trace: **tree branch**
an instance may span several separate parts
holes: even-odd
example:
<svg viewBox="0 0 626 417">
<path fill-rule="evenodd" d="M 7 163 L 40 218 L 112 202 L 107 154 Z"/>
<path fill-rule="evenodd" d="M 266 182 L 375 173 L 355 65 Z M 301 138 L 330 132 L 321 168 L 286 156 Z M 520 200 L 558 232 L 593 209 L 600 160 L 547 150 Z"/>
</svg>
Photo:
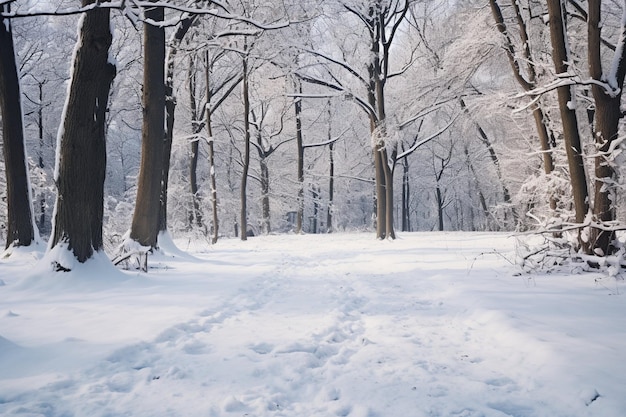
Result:
<svg viewBox="0 0 626 417">
<path fill-rule="evenodd" d="M 402 159 L 407 157 L 420 147 L 436 138 L 444 132 L 453 125 L 456 120 L 457 120 L 461 113 L 458 113 L 447 125 L 435 133 L 428 137 L 418 142 L 414 143 L 415 144 L 395 157 L 394 163 Z"/>
</svg>

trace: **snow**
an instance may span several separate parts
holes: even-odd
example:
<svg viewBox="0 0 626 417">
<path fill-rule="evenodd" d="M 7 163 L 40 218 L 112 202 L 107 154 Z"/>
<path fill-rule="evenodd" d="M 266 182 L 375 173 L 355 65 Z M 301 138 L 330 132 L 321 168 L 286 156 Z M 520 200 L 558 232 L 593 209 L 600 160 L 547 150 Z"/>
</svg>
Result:
<svg viewBox="0 0 626 417">
<path fill-rule="evenodd" d="M 71 272 L 52 274 L 48 256 L 20 252 L 0 263 L 0 355 L 0 415 L 53 416 L 238 416 L 312 416 L 384 417 L 407 416 L 569 417 L 588 416 L 623 417 L 626 413 L 626 365 L 622 357 L 626 347 L 626 304 L 624 283 L 595 274 L 571 275 L 520 275 L 513 263 L 516 239 L 504 234 L 462 233 L 406 233 L 394 241 L 377 241 L 372 234 L 294 235 L 255 237 L 246 242 L 225 239 L 210 247 L 205 242 L 177 241 L 178 249 L 167 235 L 160 236 L 161 252 L 150 258 L 150 272 L 121 271 L 111 267 L 101 253 L 83 265 L 74 264 Z"/>
</svg>

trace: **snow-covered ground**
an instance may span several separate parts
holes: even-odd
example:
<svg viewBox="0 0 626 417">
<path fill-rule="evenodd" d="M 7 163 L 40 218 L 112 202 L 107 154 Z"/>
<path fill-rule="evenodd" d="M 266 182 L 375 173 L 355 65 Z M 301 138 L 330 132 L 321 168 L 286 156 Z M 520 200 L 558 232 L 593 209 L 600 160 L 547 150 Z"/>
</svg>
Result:
<svg viewBox="0 0 626 417">
<path fill-rule="evenodd" d="M 515 239 L 503 234 L 451 233 L 404 233 L 395 241 L 375 241 L 373 234 L 351 234 L 255 237 L 246 242 L 225 239 L 212 247 L 176 242 L 191 255 L 152 258 L 150 273 L 121 272 L 96 259 L 67 273 L 48 273 L 49 266 L 25 252 L 0 261 L 0 413 L 1 416 L 264 417 L 419 417 L 423 416 L 626 417 L 626 287 L 620 282 L 597 275 L 519 275 L 513 261 Z"/>
</svg>

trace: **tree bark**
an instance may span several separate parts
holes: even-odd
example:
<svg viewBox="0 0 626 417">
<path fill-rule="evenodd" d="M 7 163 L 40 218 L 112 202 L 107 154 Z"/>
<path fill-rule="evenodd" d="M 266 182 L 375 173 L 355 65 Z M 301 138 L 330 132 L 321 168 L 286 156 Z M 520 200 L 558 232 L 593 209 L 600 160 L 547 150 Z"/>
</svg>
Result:
<svg viewBox="0 0 626 417">
<path fill-rule="evenodd" d="M 334 142 L 330 142 L 332 138 L 332 110 L 330 101 L 329 99 L 328 106 L 328 131 L 329 151 L 329 178 L 328 193 L 329 197 L 327 211 L 327 233 L 331 233 L 334 231 L 333 226 L 333 215 L 334 193 L 334 179 L 335 172 L 334 149 Z"/>
<path fill-rule="evenodd" d="M 575 221 L 582 225 L 589 210 L 587 179 L 585 172 L 577 118 L 575 106 L 576 101 L 570 86 L 562 86 L 557 89 L 559 107 L 562 120 L 564 139 L 570 174 L 570 178 L 575 210 Z M 547 0 L 553 58 L 556 75 L 568 73 L 570 58 L 568 52 L 563 9 L 563 3 L 559 0 Z M 589 248 L 588 243 L 579 238 L 579 243 L 586 253 Z"/>
<path fill-rule="evenodd" d="M 38 123 L 39 153 L 38 158 L 38 167 L 43 170 L 44 167 L 43 153 L 44 151 L 44 132 L 43 109 L 43 86 L 45 81 L 38 83 L 39 90 Z M 46 196 L 45 192 L 41 192 L 39 198 L 39 213 L 38 228 L 40 232 L 45 229 L 46 221 Z"/>
<path fill-rule="evenodd" d="M 156 248 L 159 229 L 159 216 L 161 204 L 161 184 L 163 171 L 165 128 L 165 32 L 163 28 L 144 22 L 144 61 L 143 102 L 142 151 L 137 190 L 137 198 L 131 227 L 130 238 L 147 247 Z M 146 8 L 145 14 L 146 18 L 156 22 L 164 21 L 164 11 L 163 7 Z"/>
<path fill-rule="evenodd" d="M 402 219 L 402 231 L 411 232 L 410 217 L 410 167 L 409 163 L 408 158 L 404 158 L 402 162 L 403 171 L 402 182 L 402 209 L 401 213 Z"/>
<path fill-rule="evenodd" d="M 71 83 L 69 93 L 65 106 L 65 116 L 60 135 L 60 144 L 56 183 L 58 191 L 52 237 L 50 248 L 60 244 L 66 243 L 79 262 L 84 262 L 103 247 L 102 230 L 104 186 L 106 162 L 105 122 L 109 90 L 115 74 L 115 66 L 109 62 L 108 55 L 112 40 L 110 28 L 110 13 L 108 8 L 97 8 L 85 13 L 81 22 L 79 46 L 74 55 Z M 83 0 L 82 5 L 87 6 L 96 0 Z M 65 270 L 62 265 L 57 265 L 58 270 Z"/>
<path fill-rule="evenodd" d="M 195 223 L 199 227 L 203 228 L 202 214 L 200 208 L 200 203 L 198 193 L 199 189 L 197 179 L 197 168 L 199 157 L 199 139 L 195 135 L 199 133 L 200 129 L 199 124 L 200 124 L 196 92 L 196 69 L 194 56 L 189 56 L 188 75 L 187 79 L 188 83 L 189 99 L 191 115 L 192 132 L 194 136 L 190 144 L 191 150 L 189 161 L 189 178 L 193 210 L 190 216 L 190 226 L 193 227 Z M 162 184 L 162 190 L 164 187 L 167 192 L 167 187 Z M 168 130 L 167 137 L 171 136 Z M 164 192 L 162 191 L 162 200 Z M 167 141 L 171 140 L 168 137 Z M 170 117 L 168 112 L 168 118 Z"/>
<path fill-rule="evenodd" d="M 443 231 L 444 229 L 444 223 L 443 219 L 444 209 L 443 203 L 444 205 L 443 198 L 441 188 L 439 184 L 437 184 L 436 189 L 437 212 L 438 214 L 438 231 Z"/>
<path fill-rule="evenodd" d="M 260 162 L 260 169 L 262 201 L 262 234 L 269 234 L 271 231 L 271 223 L 270 219 L 271 211 L 269 195 L 269 171 L 266 159 L 262 159 Z"/>
<path fill-rule="evenodd" d="M 297 157 L 297 178 L 299 187 L 298 191 L 297 200 L 298 206 L 297 210 L 296 227 L 295 233 L 300 235 L 303 231 L 304 201 L 304 152 L 302 126 L 301 116 L 302 108 L 301 97 L 296 97 L 294 101 L 294 107 L 296 123 L 296 135 Z M 302 87 L 300 81 L 296 80 L 297 85 L 295 90 L 300 94 L 302 94 Z"/>
<path fill-rule="evenodd" d="M 593 84 L 592 89 L 595 105 L 595 115 L 594 136 L 598 154 L 595 158 L 595 191 L 593 212 L 595 220 L 601 223 L 608 223 L 615 220 L 615 200 L 617 175 L 614 166 L 612 149 L 615 141 L 618 137 L 619 121 L 622 117 L 621 110 L 621 98 L 626 72 L 626 51 L 624 39 L 620 39 L 621 48 L 617 48 L 614 58 L 614 73 L 605 75 L 602 67 L 601 50 L 601 8 L 602 2 L 598 0 L 589 0 L 588 25 L 588 58 L 590 75 L 592 79 L 606 84 L 617 91 L 612 94 L 604 87 Z M 603 231 L 594 227 L 591 241 L 594 253 L 604 256 L 614 253 L 617 249 L 613 242 L 615 238 L 615 231 Z M 622 18 L 622 37 L 626 30 L 626 22 Z M 626 18 L 626 5 L 622 5 L 624 15 Z"/>
<path fill-rule="evenodd" d="M 28 246 L 35 240 L 35 231 L 33 223 L 33 215 L 24 139 L 20 85 L 12 34 L 11 22 L 9 18 L 0 19 L 0 109 L 2 118 L 3 140 L 3 147 L 7 192 L 7 239 L 5 247 L 16 246 Z M 1 12 L 10 12 L 10 4 L 0 6 Z"/>
<path fill-rule="evenodd" d="M 212 111 L 210 106 L 212 97 L 210 78 L 210 63 L 208 47 L 205 53 L 205 73 L 206 95 L 206 116 L 205 116 L 208 139 L 208 155 L 210 183 L 211 187 L 211 199 L 213 222 L 213 232 L 212 243 L 214 244 L 218 241 L 219 233 L 219 226 L 217 194 L 216 172 L 215 167 L 215 160 L 214 141 L 212 127 Z"/>
<path fill-rule="evenodd" d="M 173 84 L 175 59 L 181 42 L 199 15 L 188 15 L 180 22 L 169 43 L 168 53 L 164 63 L 167 72 L 164 77 L 163 81 L 165 86 L 165 108 L 166 126 L 163 145 L 163 160 L 161 170 L 159 213 L 158 232 L 163 232 L 167 231 L 167 210 L 168 194 L 169 174 L 175 117 L 176 98 L 174 94 Z"/>
<path fill-rule="evenodd" d="M 242 68 L 243 74 L 242 88 L 243 92 L 244 116 L 244 149 L 242 173 L 240 191 L 240 218 L 241 240 L 243 241 L 247 240 L 247 184 L 250 161 L 250 122 L 249 118 L 250 108 L 249 96 L 248 75 L 248 57 L 244 55 Z"/>
</svg>

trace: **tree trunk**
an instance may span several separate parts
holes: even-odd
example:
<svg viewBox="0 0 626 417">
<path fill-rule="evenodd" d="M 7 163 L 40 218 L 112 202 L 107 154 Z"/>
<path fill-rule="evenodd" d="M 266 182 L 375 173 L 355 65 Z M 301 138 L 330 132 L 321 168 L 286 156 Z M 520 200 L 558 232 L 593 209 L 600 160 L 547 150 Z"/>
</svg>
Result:
<svg viewBox="0 0 626 417">
<path fill-rule="evenodd" d="M 35 231 L 33 223 L 33 213 L 25 148 L 19 79 L 13 42 L 11 23 L 10 19 L 0 19 L 0 109 L 2 118 L 3 140 L 3 147 L 7 192 L 7 239 L 5 247 L 13 246 L 28 246 L 35 240 Z M 10 4 L 0 6 L 2 12 L 10 12 Z"/>
<path fill-rule="evenodd" d="M 408 158 L 404 158 L 402 161 L 403 172 L 402 183 L 402 209 L 401 213 L 402 221 L 402 231 L 411 232 L 410 217 L 410 168 Z"/>
<path fill-rule="evenodd" d="M 310 226 L 311 228 L 310 232 L 316 235 L 319 231 L 318 223 L 319 207 L 320 207 L 319 202 L 319 195 L 320 197 L 319 189 L 316 185 L 312 185 L 311 190 L 311 195 L 313 203 L 313 214 L 311 218 L 311 222 Z"/>
<path fill-rule="evenodd" d="M 498 28 L 505 40 L 505 50 L 515 77 L 522 88 L 526 91 L 530 91 L 536 87 L 536 72 L 535 67 L 536 63 L 531 51 L 530 42 L 527 25 L 522 15 L 519 4 L 516 0 L 511 0 L 511 5 L 513 8 L 519 31 L 520 40 L 522 45 L 522 56 L 526 63 L 527 73 L 526 78 L 522 73 L 522 67 L 519 62 L 520 57 L 516 52 L 512 39 L 508 31 L 500 6 L 496 0 L 490 0 L 491 11 Z M 530 108 L 533 114 L 537 131 L 539 137 L 543 160 L 544 172 L 548 175 L 552 173 L 554 169 L 554 165 L 550 140 L 550 134 L 546 122 L 544 112 L 539 102 L 532 104 Z M 556 210 L 557 205 L 557 201 L 554 196 L 550 196 L 549 203 L 552 210 Z M 463 99 L 461 103 L 464 108 Z"/>
<path fill-rule="evenodd" d="M 97 8 L 85 13 L 81 23 L 79 45 L 73 59 L 71 83 L 65 107 L 65 116 L 61 130 L 56 182 L 58 191 L 52 237 L 50 248 L 66 243 L 79 262 L 84 262 L 103 247 L 102 230 L 104 186 L 106 163 L 105 122 L 109 91 L 112 81 L 115 76 L 115 66 L 108 61 L 108 53 L 113 38 L 110 29 L 109 8 Z M 82 5 L 92 4 L 96 0 L 83 0 Z M 57 265 L 58 270 L 65 270 L 64 265 Z"/>
<path fill-rule="evenodd" d="M 443 203 L 444 205 L 443 198 L 441 188 L 439 184 L 437 184 L 436 189 L 436 200 L 437 204 L 438 222 L 438 231 L 443 231 L 444 229 L 444 223 L 443 218 L 444 210 Z"/>
<path fill-rule="evenodd" d="M 217 192 L 216 177 L 215 162 L 214 141 L 212 127 L 212 112 L 210 106 L 212 95 L 210 85 L 210 66 L 209 51 L 208 48 L 205 52 L 205 73 L 206 95 L 206 126 L 208 138 L 208 161 L 209 163 L 211 191 L 211 199 L 213 222 L 213 232 L 212 243 L 214 244 L 218 241 L 219 233 L 219 220 L 218 215 Z"/>
<path fill-rule="evenodd" d="M 202 214 L 200 208 L 200 203 L 198 193 L 199 190 L 197 180 L 197 168 L 199 156 L 199 145 L 200 141 L 196 135 L 200 132 L 199 123 L 199 118 L 196 93 L 196 70 L 194 57 L 190 55 L 188 70 L 188 83 L 189 97 L 192 125 L 192 132 L 194 136 L 191 142 L 191 148 L 189 160 L 189 175 L 190 187 L 193 209 L 190 220 L 190 227 L 195 223 L 198 227 L 203 228 Z M 168 133 L 168 137 L 171 135 Z M 168 118 L 170 117 L 168 113 Z"/>
<path fill-rule="evenodd" d="M 261 228 L 263 234 L 268 234 L 271 232 L 270 215 L 271 215 L 269 193 L 270 189 L 269 178 L 269 171 L 266 157 L 264 156 L 260 158 L 260 177 L 261 183 L 262 205 L 262 221 Z"/>
<path fill-rule="evenodd" d="M 39 91 L 38 122 L 39 153 L 38 158 L 38 167 L 43 170 L 44 166 L 43 154 L 44 150 L 44 137 L 43 104 L 43 88 L 44 82 L 38 82 Z M 38 227 L 40 232 L 45 229 L 46 221 L 46 192 L 41 192 L 39 199 L 39 216 Z"/>
<path fill-rule="evenodd" d="M 326 213 L 326 230 L 329 234 L 333 232 L 333 207 L 335 195 L 335 145 L 332 141 L 328 146 L 328 156 L 329 162 L 328 177 L 328 205 Z M 331 118 L 330 103 L 329 101 L 328 110 L 328 139 L 330 142 L 331 136 Z"/>
<path fill-rule="evenodd" d="M 386 161 L 383 161 L 382 152 L 382 148 L 378 145 L 375 146 L 374 153 L 375 182 L 376 194 L 376 233 L 378 239 L 385 239 L 387 235 L 386 224 L 386 214 L 387 204 L 386 200 L 387 196 L 386 191 L 385 176 L 383 164 L 386 164 Z"/>
<path fill-rule="evenodd" d="M 394 175 L 394 171 L 390 166 L 388 162 L 387 151 L 388 150 L 384 149 L 381 156 L 385 178 L 385 201 L 386 205 L 385 214 L 385 223 L 386 237 L 392 239 L 396 239 L 394 224 Z"/>
<path fill-rule="evenodd" d="M 158 232 L 163 232 L 167 231 L 167 210 L 168 194 L 169 174 L 173 136 L 174 123 L 176 100 L 173 87 L 175 58 L 177 54 L 180 43 L 197 18 L 197 15 L 187 15 L 179 24 L 172 38 L 169 43 L 168 53 L 163 62 L 167 70 L 167 72 L 162 81 L 164 84 L 166 128 L 164 134 L 161 174 L 160 189 Z"/>
<path fill-rule="evenodd" d="M 588 59 L 591 78 L 600 82 L 607 82 L 611 88 L 616 89 L 612 96 L 604 87 L 593 84 L 592 89 L 595 105 L 595 125 L 593 130 L 598 154 L 595 158 L 595 194 L 593 211 L 595 220 L 601 223 L 609 223 L 615 220 L 615 209 L 617 176 L 614 166 L 612 149 L 615 141 L 618 137 L 619 121 L 622 116 L 621 109 L 621 98 L 626 72 L 626 47 L 623 35 L 626 31 L 626 22 L 623 18 L 620 43 L 615 53 L 613 67 L 608 75 L 603 73 L 600 47 L 601 43 L 601 8 L 602 2 L 598 0 L 590 0 L 588 18 Z M 603 231 L 594 227 L 591 241 L 594 253 L 602 256 L 612 254 L 618 249 L 612 244 L 615 239 L 615 231 Z M 626 19 L 626 5 L 622 4 L 623 16 Z"/>
<path fill-rule="evenodd" d="M 296 123 L 296 134 L 297 156 L 297 178 L 299 186 L 297 198 L 298 207 L 297 211 L 296 226 L 295 234 L 301 234 L 303 231 L 304 201 L 304 153 L 302 127 L 301 115 L 302 109 L 301 98 L 296 96 L 294 104 Z M 297 80 L 297 85 L 296 90 L 300 95 L 302 92 L 302 88 L 301 83 Z"/>
<path fill-rule="evenodd" d="M 143 103 L 142 148 L 140 169 L 138 177 L 137 198 L 131 228 L 130 238 L 147 247 L 156 248 L 159 229 L 159 217 L 161 205 L 161 183 L 163 174 L 165 127 L 165 35 L 164 28 L 144 23 L 144 60 Z M 155 22 L 163 21 L 164 17 L 163 7 L 146 8 L 145 17 Z"/>
<path fill-rule="evenodd" d="M 575 221 L 582 225 L 589 210 L 587 181 L 585 172 L 577 118 L 575 108 L 575 99 L 570 86 L 561 86 L 557 90 L 560 113 L 562 120 L 564 139 L 570 174 L 570 178 L 575 210 Z M 568 51 L 564 20 L 563 7 L 561 0 L 547 0 L 551 41 L 556 74 L 564 74 L 568 72 L 570 59 Z M 586 253 L 589 248 L 588 243 L 579 238 L 579 243 Z"/>
<path fill-rule="evenodd" d="M 243 93 L 244 115 L 244 128 L 245 132 L 244 137 L 244 151 L 242 173 L 240 191 L 240 201 L 241 199 L 240 216 L 241 240 L 247 240 L 247 183 L 250 160 L 250 123 L 249 116 L 250 108 L 248 78 L 248 60 L 247 56 L 243 58 Z"/>
<path fill-rule="evenodd" d="M 378 129 L 378 119 L 370 114 L 370 133 L 372 137 L 373 149 L 375 192 L 376 230 L 376 235 L 378 239 L 385 239 L 387 235 L 386 224 L 386 211 L 387 207 L 386 198 L 385 175 L 384 166 L 387 162 L 383 158 L 384 141 L 382 137 L 382 133 Z M 374 65 L 370 64 L 368 67 L 369 80 L 368 95 L 368 102 L 373 109 L 377 109 L 376 102 L 376 95 L 375 78 L 377 77 Z"/>
<path fill-rule="evenodd" d="M 389 164 L 387 145 L 387 133 L 384 87 L 385 83 L 383 70 L 381 66 L 381 57 L 380 42 L 385 30 L 383 22 L 378 21 L 372 41 L 372 50 L 373 62 L 369 67 L 370 83 L 370 102 L 376 110 L 377 119 L 375 128 L 377 136 L 376 147 L 377 160 L 375 160 L 378 198 L 377 205 L 377 223 L 378 237 L 382 239 L 388 238 L 395 239 L 395 234 L 393 222 L 394 205 L 393 184 L 393 171 Z M 378 15 L 378 19 L 383 17 Z"/>
</svg>

